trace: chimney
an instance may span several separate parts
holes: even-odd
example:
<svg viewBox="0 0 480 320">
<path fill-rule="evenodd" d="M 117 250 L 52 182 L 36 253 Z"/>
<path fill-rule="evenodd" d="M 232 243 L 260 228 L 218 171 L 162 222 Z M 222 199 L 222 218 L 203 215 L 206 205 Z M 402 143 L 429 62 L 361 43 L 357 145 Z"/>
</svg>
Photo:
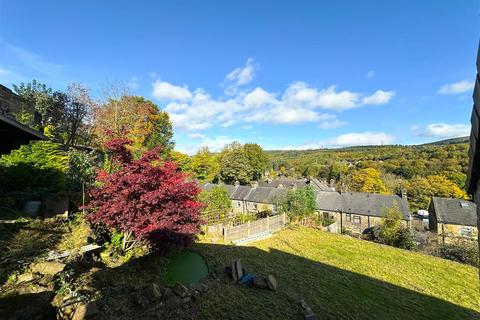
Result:
<svg viewBox="0 0 480 320">
<path fill-rule="evenodd" d="M 258 187 L 258 181 L 252 181 L 251 184 L 252 189 L 254 189 Z"/>
</svg>

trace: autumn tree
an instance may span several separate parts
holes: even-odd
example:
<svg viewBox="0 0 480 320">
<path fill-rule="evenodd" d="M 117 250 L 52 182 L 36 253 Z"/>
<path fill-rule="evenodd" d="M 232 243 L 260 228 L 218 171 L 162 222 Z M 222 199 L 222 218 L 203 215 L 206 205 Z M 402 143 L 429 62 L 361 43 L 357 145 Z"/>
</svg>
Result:
<svg viewBox="0 0 480 320">
<path fill-rule="evenodd" d="M 220 176 L 221 180 L 228 184 L 232 184 L 238 180 L 241 184 L 248 184 L 252 179 L 254 170 L 251 165 L 249 159 L 245 153 L 243 146 L 239 142 L 234 142 L 233 144 L 227 145 L 221 153 L 220 158 Z"/>
<path fill-rule="evenodd" d="M 212 182 L 218 177 L 220 169 L 220 165 L 217 157 L 210 153 L 209 149 L 206 147 L 204 147 L 199 149 L 197 153 L 192 157 L 190 167 L 191 165 L 191 170 L 195 177 L 201 181 L 208 181 Z"/>
<path fill-rule="evenodd" d="M 134 156 L 139 157 L 142 153 L 155 147 L 160 147 L 163 153 L 166 154 L 174 147 L 172 124 L 167 113 L 161 110 L 152 102 L 141 97 L 133 96 L 123 96 L 118 99 L 110 99 L 104 104 L 96 108 L 94 113 L 93 122 L 97 144 L 101 145 L 112 138 L 125 137 L 133 142 L 130 147 Z"/>
<path fill-rule="evenodd" d="M 266 167 L 268 163 L 268 157 L 261 147 L 257 144 L 253 143 L 246 143 L 243 147 L 245 155 L 250 165 L 251 169 L 251 180 L 259 180 L 264 174 Z"/>
<path fill-rule="evenodd" d="M 81 84 L 75 83 L 69 84 L 66 92 L 56 91 L 34 80 L 31 83 L 14 85 L 14 91 L 21 97 L 24 102 L 24 107 L 16 116 L 17 120 L 36 129 L 43 130 L 46 135 L 68 146 L 79 144 L 89 144 L 91 136 L 91 132 L 89 124 L 89 118 L 92 109 L 95 105 L 94 101 L 91 97 L 88 88 Z M 33 113 L 30 113 L 25 110 L 31 110 L 33 107 Z"/>
<path fill-rule="evenodd" d="M 350 186 L 353 191 L 362 192 L 377 193 L 384 194 L 388 192 L 381 178 L 381 173 L 379 170 L 372 168 L 366 168 L 357 171 L 352 174 Z"/>
<path fill-rule="evenodd" d="M 177 164 L 178 168 L 184 172 L 191 172 L 191 167 L 192 161 L 190 157 L 188 155 L 178 151 L 174 150 L 172 150 L 169 154 L 168 158 L 172 161 Z"/>
<path fill-rule="evenodd" d="M 92 211 L 88 217 L 91 222 L 95 224 L 99 223 L 123 233 L 123 247 L 125 251 L 135 246 L 139 240 L 149 240 L 157 249 L 167 244 L 186 244 L 190 242 L 195 234 L 199 232 L 201 203 L 196 200 L 200 190 L 196 183 L 187 179 L 187 175 L 178 171 L 175 164 L 169 161 L 160 162 L 159 150 L 155 148 L 143 154 L 140 159 L 134 160 L 132 155 L 128 148 L 131 141 L 127 139 L 117 138 L 105 143 L 105 149 L 113 154 L 113 161 L 117 162 L 119 169 L 112 173 L 100 172 L 97 178 L 99 186 L 90 189 L 90 201 L 86 208 Z"/>
<path fill-rule="evenodd" d="M 91 132 L 88 122 L 92 110 L 96 104 L 90 95 L 88 88 L 81 84 L 77 83 L 73 83 L 68 86 L 66 94 L 66 98 L 63 103 L 63 112 L 60 123 L 58 126 L 64 142 L 67 146 L 72 146 L 78 144 L 90 144 Z"/>
<path fill-rule="evenodd" d="M 420 177 L 415 178 L 405 183 L 405 188 L 407 191 L 411 207 L 416 210 L 421 209 L 427 209 L 430 203 L 431 197 L 435 196 L 440 197 L 463 198 L 467 198 L 466 192 L 458 187 L 455 183 L 451 181 L 443 175 L 431 175 L 424 178 Z"/>
</svg>

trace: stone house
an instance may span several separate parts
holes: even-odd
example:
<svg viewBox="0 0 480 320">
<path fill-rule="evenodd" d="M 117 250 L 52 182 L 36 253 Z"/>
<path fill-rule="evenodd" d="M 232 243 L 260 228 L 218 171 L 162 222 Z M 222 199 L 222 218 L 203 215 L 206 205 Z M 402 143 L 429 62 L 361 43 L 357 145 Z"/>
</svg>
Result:
<svg viewBox="0 0 480 320">
<path fill-rule="evenodd" d="M 234 214 L 257 213 L 270 211 L 268 212 L 277 213 L 277 204 L 286 194 L 288 190 L 280 188 L 260 187 L 255 184 L 252 186 L 246 186 L 222 184 L 226 189 L 232 202 L 232 211 Z M 203 189 L 209 191 L 220 185 L 216 184 L 208 183 L 203 186 Z"/>
<path fill-rule="evenodd" d="M 429 209 L 429 223 L 430 231 L 436 233 L 443 242 L 449 242 L 455 239 L 463 239 L 476 240 L 478 235 L 477 220 L 476 212 L 477 207 L 474 203 L 467 200 L 449 198 L 433 197 Z"/>
<path fill-rule="evenodd" d="M 387 208 L 397 205 L 402 215 L 402 225 L 410 226 L 411 216 L 407 200 L 396 195 L 386 195 L 369 193 L 353 192 L 346 192 L 342 193 L 334 192 L 319 192 L 317 195 L 317 208 L 319 213 L 323 214 L 324 218 L 328 218 L 335 221 L 335 227 L 329 230 L 336 232 L 340 232 L 345 229 L 358 233 L 362 233 L 367 228 L 380 224 Z"/>
<path fill-rule="evenodd" d="M 39 131 L 22 124 L 15 120 L 14 114 L 21 111 L 26 111 L 33 114 L 34 112 L 33 107 L 27 110 L 22 109 L 30 106 L 24 104 L 21 98 L 6 87 L 0 84 L 0 138 L 2 142 L 0 145 L 0 154 L 8 153 L 12 150 L 18 148 L 22 145 L 27 144 L 32 140 L 47 140 L 47 137 L 43 135 L 43 133 Z"/>
</svg>

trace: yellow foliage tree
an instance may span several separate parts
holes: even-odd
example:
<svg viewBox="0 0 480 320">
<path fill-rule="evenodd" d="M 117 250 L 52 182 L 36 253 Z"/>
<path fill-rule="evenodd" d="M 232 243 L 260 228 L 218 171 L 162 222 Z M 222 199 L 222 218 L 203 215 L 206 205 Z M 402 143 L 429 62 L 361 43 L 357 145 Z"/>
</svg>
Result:
<svg viewBox="0 0 480 320">
<path fill-rule="evenodd" d="M 367 168 L 354 172 L 352 175 L 351 182 L 350 186 L 353 191 L 364 192 L 385 194 L 387 193 L 387 189 L 384 184 L 381 178 L 381 173 L 379 170 L 372 168 Z"/>
</svg>

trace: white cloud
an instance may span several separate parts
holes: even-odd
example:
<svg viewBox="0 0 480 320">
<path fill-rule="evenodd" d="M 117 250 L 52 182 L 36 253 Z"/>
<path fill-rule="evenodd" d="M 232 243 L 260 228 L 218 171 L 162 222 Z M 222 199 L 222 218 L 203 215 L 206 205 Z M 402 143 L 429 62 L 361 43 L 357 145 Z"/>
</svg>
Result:
<svg viewBox="0 0 480 320">
<path fill-rule="evenodd" d="M 337 111 L 350 109 L 359 107 L 365 104 L 387 104 L 396 93 L 393 91 L 388 91 L 378 90 L 370 96 L 364 96 L 360 93 L 352 92 L 347 90 L 343 91 L 336 91 L 336 86 L 331 86 L 325 89 L 319 89 L 308 86 L 305 82 L 296 82 L 289 86 L 286 91 L 283 99 L 289 103 L 305 106 L 311 108 L 319 108 L 337 110 Z"/>
<path fill-rule="evenodd" d="M 438 92 L 442 94 L 456 94 L 465 92 L 470 91 L 472 91 L 474 87 L 474 82 L 472 81 L 467 80 L 463 80 L 455 83 L 447 84 L 446 84 L 441 87 Z"/>
<path fill-rule="evenodd" d="M 453 124 L 439 123 L 437 124 L 431 124 L 422 129 L 417 126 L 412 127 L 412 130 L 417 131 L 417 135 L 422 136 L 431 137 L 448 138 L 452 138 L 466 136 L 470 135 L 470 125 L 462 124 Z"/>
<path fill-rule="evenodd" d="M 377 90 L 373 95 L 367 96 L 362 99 L 362 103 L 366 105 L 379 105 L 388 103 L 393 97 L 396 93 L 393 91 L 389 91 Z"/>
<path fill-rule="evenodd" d="M 235 125 L 240 127 L 254 123 L 289 124 L 297 124 L 311 122 L 317 122 L 320 128 L 329 129 L 336 128 L 345 124 L 332 115 L 322 112 L 322 109 L 328 110 L 339 111 L 355 108 L 370 104 L 384 104 L 390 101 L 396 92 L 379 90 L 370 95 L 346 90 L 339 91 L 333 86 L 321 89 L 311 86 L 304 82 L 295 82 L 287 86 L 285 90 L 281 93 L 270 92 L 260 87 L 253 89 L 238 89 L 237 83 L 245 83 L 248 74 L 253 77 L 253 71 L 244 72 L 244 69 L 253 68 L 253 60 L 249 59 L 245 67 L 236 69 L 226 77 L 235 81 L 234 90 L 230 90 L 227 97 L 214 98 L 204 90 L 200 88 L 192 92 L 186 87 L 177 86 L 165 81 L 156 80 L 153 84 L 153 90 L 152 95 L 157 99 L 166 102 L 165 109 L 169 114 L 176 128 L 192 131 L 203 130 L 214 126 L 229 127 Z"/>
<path fill-rule="evenodd" d="M 342 121 L 335 119 L 337 120 L 328 121 L 324 121 L 319 124 L 318 127 L 321 129 L 327 130 L 328 129 L 334 129 L 338 128 L 347 124 L 346 122 Z"/>
<path fill-rule="evenodd" d="M 274 96 L 274 95 L 270 93 L 259 87 L 257 87 L 252 91 L 245 95 L 244 102 L 247 108 L 256 108 L 277 102 Z"/>
<path fill-rule="evenodd" d="M 206 135 L 199 133 L 191 133 L 193 134 L 189 134 L 189 137 L 193 139 L 202 139 L 206 138 Z"/>
<path fill-rule="evenodd" d="M 371 79 L 375 77 L 376 75 L 375 71 L 372 70 L 368 72 L 365 76 L 367 79 Z"/>
<path fill-rule="evenodd" d="M 174 85 L 164 81 L 157 80 L 152 84 L 153 90 L 152 95 L 159 100 L 166 101 L 185 101 L 191 99 L 192 95 L 188 88 Z"/>
<path fill-rule="evenodd" d="M 230 82 L 231 82 L 237 86 L 239 86 L 247 84 L 252 81 L 255 75 L 255 69 L 254 60 L 253 58 L 249 58 L 246 63 L 244 67 L 237 67 L 226 76 L 226 80 Z"/>
<path fill-rule="evenodd" d="M 361 133 L 351 133 L 340 135 L 336 137 L 324 140 L 314 143 L 310 143 L 299 146 L 288 146 L 281 149 L 285 150 L 304 150 L 313 149 L 330 148 L 334 148 L 354 146 L 361 146 L 378 145 L 391 144 L 395 141 L 395 137 L 381 132 L 365 132 Z"/>
</svg>

